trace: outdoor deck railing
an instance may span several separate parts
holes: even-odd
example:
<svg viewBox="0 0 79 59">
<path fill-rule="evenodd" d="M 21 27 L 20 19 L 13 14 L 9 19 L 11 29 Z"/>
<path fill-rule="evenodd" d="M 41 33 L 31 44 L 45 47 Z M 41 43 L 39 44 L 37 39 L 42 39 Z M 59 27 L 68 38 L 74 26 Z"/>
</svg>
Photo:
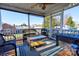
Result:
<svg viewBox="0 0 79 59">
<path fill-rule="evenodd" d="M 5 35 L 9 35 L 4 37 L 4 38 L 6 41 L 13 40 L 14 40 L 13 36 L 12 36 L 13 34 L 16 38 L 16 44 L 21 44 L 22 43 L 23 45 L 23 33 L 24 35 L 26 32 L 25 33 L 23 31 L 23 29 L 19 29 L 21 30 L 17 30 L 14 32 L 10 30 L 0 30 L 0 34 L 1 33 Z M 41 29 L 35 29 L 38 30 L 39 33 Z M 27 32 L 28 33 L 28 30 Z"/>
<path fill-rule="evenodd" d="M 62 30 L 62 31 L 58 29 L 53 29 L 52 32 L 55 33 L 60 33 L 71 34 L 79 34 L 79 30 L 68 30 L 70 29 L 66 30 Z"/>
<path fill-rule="evenodd" d="M 11 31 L 3 30 L 5 31 L 1 30 L 0 33 L 2 33 L 6 35 L 10 35 L 11 36 L 8 36 L 4 37 L 8 40 L 12 40 L 12 36 L 11 35 L 14 35 L 15 37 L 20 39 L 20 37 L 21 39 L 23 34 L 22 30 L 17 31 L 14 33 Z M 79 30 L 68 30 L 70 29 L 66 30 L 62 30 L 62 31 L 59 29 L 53 29 L 52 32 L 52 34 L 64 33 L 67 34 L 79 34 Z"/>
</svg>

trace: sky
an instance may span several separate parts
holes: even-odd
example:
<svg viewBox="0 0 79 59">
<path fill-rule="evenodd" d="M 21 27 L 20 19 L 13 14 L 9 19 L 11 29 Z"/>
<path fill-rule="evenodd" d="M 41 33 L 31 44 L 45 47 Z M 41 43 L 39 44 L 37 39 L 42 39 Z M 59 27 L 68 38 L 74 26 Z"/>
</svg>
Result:
<svg viewBox="0 0 79 59">
<path fill-rule="evenodd" d="M 10 11 L 2 10 L 1 9 L 2 22 L 3 23 L 7 23 L 13 25 L 13 24 L 18 25 L 20 25 L 24 23 L 28 25 L 28 15 L 26 14 L 19 13 Z M 43 17 L 32 15 L 30 15 L 30 23 L 31 25 L 36 24 L 42 24 L 43 22 Z"/>
<path fill-rule="evenodd" d="M 1 10 L 2 22 L 3 23 L 7 23 L 13 25 L 14 24 L 18 25 L 23 24 L 23 23 L 28 24 L 28 16 L 29 15 L 20 13 L 9 11 Z M 67 16 L 72 16 L 74 21 L 79 24 L 79 6 L 72 8 L 64 11 L 64 18 Z M 42 24 L 43 22 L 43 17 L 33 16 L 35 15 L 30 15 L 30 23 L 31 25 L 36 24 Z"/>
<path fill-rule="evenodd" d="M 66 18 L 66 16 L 72 16 L 73 17 L 73 21 L 75 21 L 78 25 L 79 23 L 79 6 L 73 8 L 71 8 L 67 10 L 64 11 L 64 18 Z"/>
</svg>

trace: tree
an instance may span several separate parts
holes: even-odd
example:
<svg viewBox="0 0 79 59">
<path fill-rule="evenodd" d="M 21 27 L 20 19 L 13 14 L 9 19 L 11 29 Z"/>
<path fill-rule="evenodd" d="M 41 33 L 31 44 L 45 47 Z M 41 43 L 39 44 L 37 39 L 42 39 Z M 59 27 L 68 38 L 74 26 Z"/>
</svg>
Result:
<svg viewBox="0 0 79 59">
<path fill-rule="evenodd" d="M 24 23 L 22 24 L 20 25 L 22 26 L 28 26 Z"/>
<path fill-rule="evenodd" d="M 43 27 L 48 28 L 49 28 L 49 24 L 50 16 L 46 16 L 45 19 L 45 24 L 44 22 Z"/>
<path fill-rule="evenodd" d="M 56 18 L 52 17 L 52 26 L 54 29 L 57 24 L 56 23 Z"/>
<path fill-rule="evenodd" d="M 75 23 L 70 15 L 67 20 L 67 25 L 73 28 L 75 27 Z"/>
<path fill-rule="evenodd" d="M 43 24 L 43 27 L 45 27 L 45 28 L 49 28 L 49 26 L 50 24 L 49 24 L 50 16 L 47 16 L 45 17 L 45 24 Z M 52 17 L 52 27 L 55 28 L 56 25 L 59 25 L 60 23 L 59 21 L 56 21 L 56 18 L 55 17 Z M 56 23 L 56 22 L 58 22 Z M 57 24 L 58 23 L 58 24 Z"/>
</svg>

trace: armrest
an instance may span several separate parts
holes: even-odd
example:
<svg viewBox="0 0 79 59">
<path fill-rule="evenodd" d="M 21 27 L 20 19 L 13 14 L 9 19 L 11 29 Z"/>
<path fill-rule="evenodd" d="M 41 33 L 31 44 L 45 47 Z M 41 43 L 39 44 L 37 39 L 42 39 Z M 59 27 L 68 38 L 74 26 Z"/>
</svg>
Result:
<svg viewBox="0 0 79 59">
<path fill-rule="evenodd" d="M 79 56 L 79 49 L 77 49 L 76 52 L 77 56 Z"/>
</svg>

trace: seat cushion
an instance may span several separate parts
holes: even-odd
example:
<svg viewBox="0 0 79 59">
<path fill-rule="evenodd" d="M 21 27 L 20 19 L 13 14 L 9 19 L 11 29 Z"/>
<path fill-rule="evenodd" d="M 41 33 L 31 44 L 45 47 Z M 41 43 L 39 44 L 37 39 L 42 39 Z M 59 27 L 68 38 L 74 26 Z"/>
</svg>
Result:
<svg viewBox="0 0 79 59">
<path fill-rule="evenodd" d="M 12 45 L 6 45 L 1 47 L 0 48 L 0 55 L 4 54 L 4 53 L 14 49 L 16 48 Z"/>
</svg>

